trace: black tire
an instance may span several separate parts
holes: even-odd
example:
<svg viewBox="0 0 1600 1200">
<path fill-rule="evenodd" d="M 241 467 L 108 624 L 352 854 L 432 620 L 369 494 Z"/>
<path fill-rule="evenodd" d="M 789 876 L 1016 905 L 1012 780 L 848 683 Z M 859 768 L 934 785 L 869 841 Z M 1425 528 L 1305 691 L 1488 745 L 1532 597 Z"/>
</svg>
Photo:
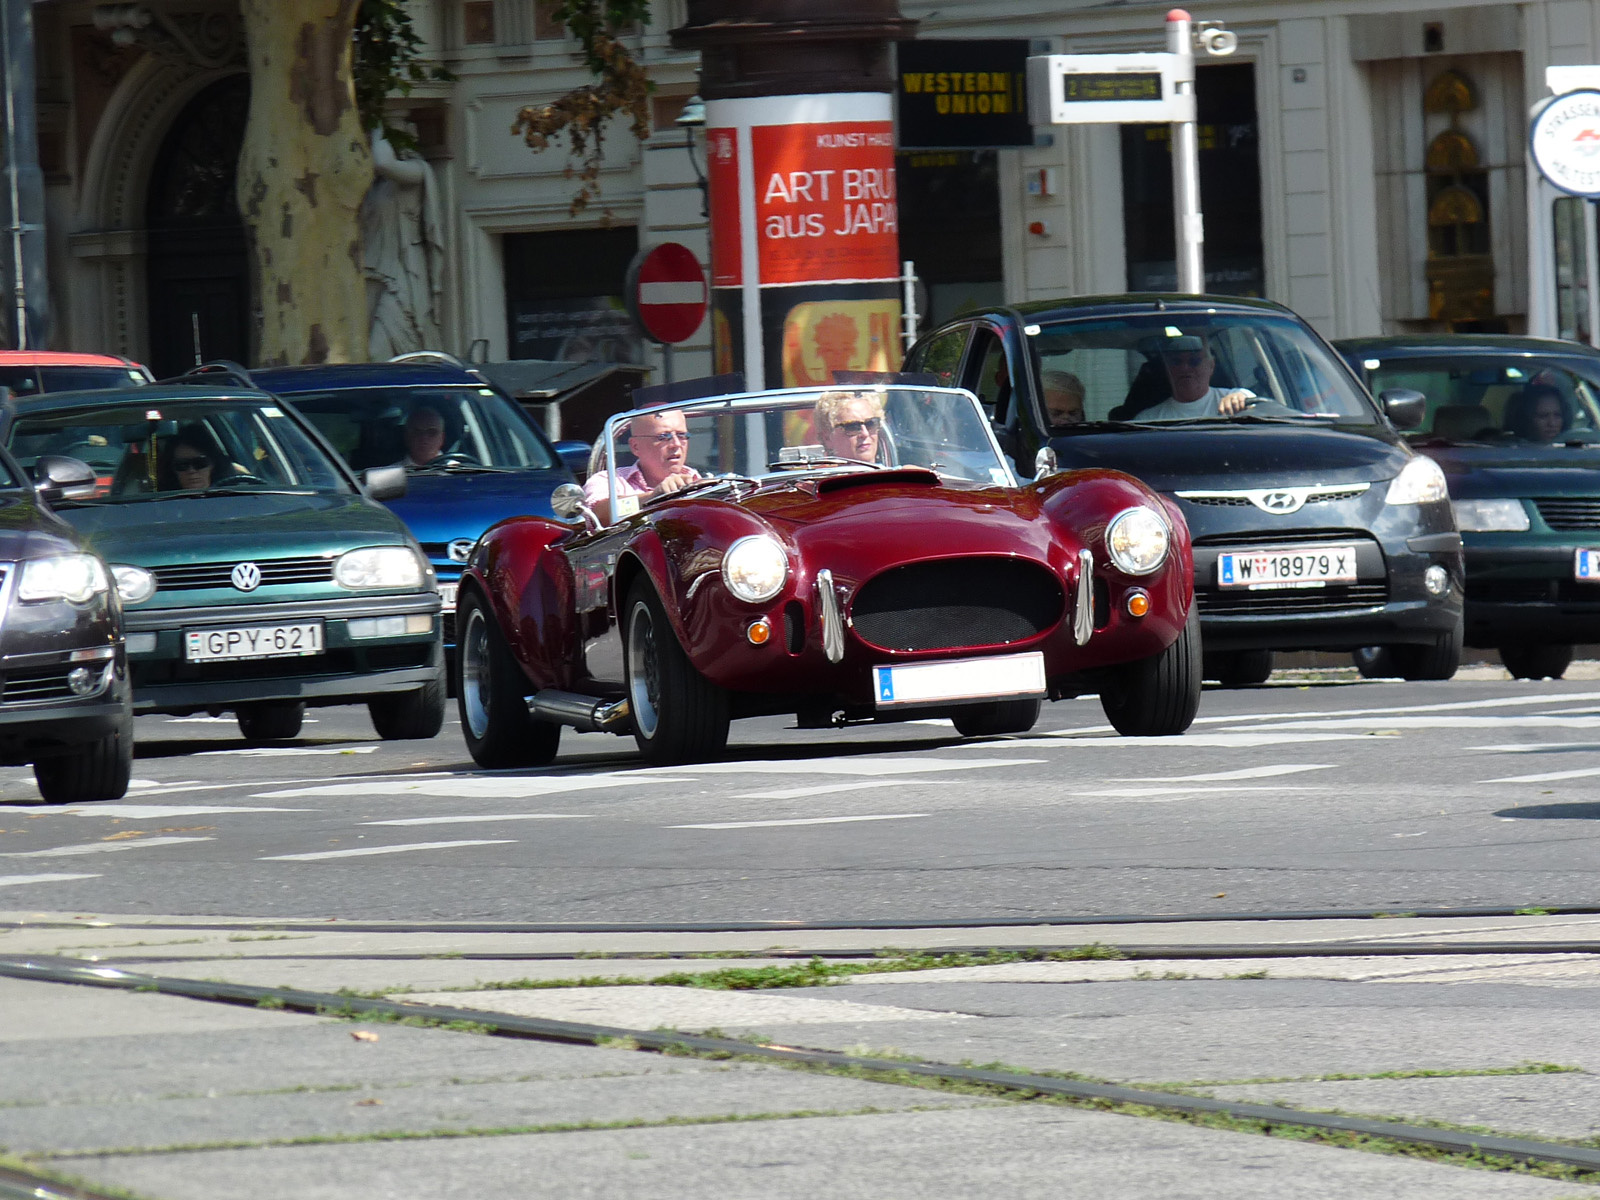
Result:
<svg viewBox="0 0 1600 1200">
<path fill-rule="evenodd" d="M 627 689 L 636 742 L 642 754 L 655 765 L 699 761 L 719 755 L 726 745 L 731 719 L 727 693 L 698 672 L 681 648 L 660 601 L 647 578 L 641 578 L 632 585 L 624 608 L 623 631 Z"/>
<path fill-rule="evenodd" d="M 125 796 L 131 776 L 133 753 L 132 718 L 117 731 L 91 743 L 73 748 L 64 755 L 39 759 L 33 765 L 35 779 L 43 799 L 49 804 L 69 804 L 115 800 Z"/>
<path fill-rule="evenodd" d="M 1561 679 L 1572 660 L 1573 649 L 1571 645 L 1552 644 L 1516 644 L 1498 647 L 1503 665 L 1515 679 Z"/>
<path fill-rule="evenodd" d="M 1236 688 L 1260 685 L 1270 678 L 1274 664 L 1273 651 L 1256 649 L 1250 650 L 1209 653 L 1203 656 L 1203 674 L 1205 678 L 1214 679 L 1224 688 Z"/>
<path fill-rule="evenodd" d="M 478 592 L 469 592 L 462 596 L 458 613 L 458 638 L 455 659 L 456 696 L 461 727 L 470 754 L 478 765 L 492 769 L 544 766 L 554 760 L 558 751 L 562 726 L 534 719 L 528 711 L 526 682 L 501 634 L 494 616 Z"/>
<path fill-rule="evenodd" d="M 954 714 L 953 719 L 957 731 L 964 737 L 978 737 L 1028 733 L 1037 722 L 1043 705 L 1040 699 L 1001 701 L 969 707 Z"/>
<path fill-rule="evenodd" d="M 1101 706 L 1112 725 L 1123 736 L 1170 736 L 1183 733 L 1192 723 L 1198 708 L 1202 683 L 1201 639 L 1197 612 L 1192 607 L 1180 636 L 1158 655 L 1118 668 L 1109 675 L 1100 690 Z"/>
<path fill-rule="evenodd" d="M 1442 681 L 1452 678 L 1460 664 L 1464 642 L 1464 624 L 1459 619 L 1452 631 L 1438 636 L 1432 645 L 1394 645 L 1391 650 L 1396 670 L 1402 678 L 1408 681 Z"/>
<path fill-rule="evenodd" d="M 438 734 L 443 724 L 446 706 L 446 681 L 442 663 L 437 678 L 420 688 L 412 691 L 373 696 L 368 699 L 369 714 L 377 733 L 385 740 L 415 740 L 432 738 Z"/>
<path fill-rule="evenodd" d="M 236 711 L 236 719 L 243 737 L 249 742 L 267 742 L 291 740 L 298 736 L 302 728 L 305 706 L 302 701 L 285 700 L 255 702 L 240 706 Z"/>
<path fill-rule="evenodd" d="M 1358 648 L 1352 652 L 1352 661 L 1361 676 L 1368 679 L 1397 678 L 1400 673 L 1395 663 L 1393 653 L 1389 647 L 1376 645 Z"/>
</svg>

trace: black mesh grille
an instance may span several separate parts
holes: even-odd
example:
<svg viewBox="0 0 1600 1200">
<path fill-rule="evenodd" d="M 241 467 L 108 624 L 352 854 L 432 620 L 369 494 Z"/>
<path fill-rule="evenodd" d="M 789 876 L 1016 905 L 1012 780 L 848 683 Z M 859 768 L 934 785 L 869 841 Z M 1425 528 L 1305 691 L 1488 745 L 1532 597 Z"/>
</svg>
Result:
<svg viewBox="0 0 1600 1200">
<path fill-rule="evenodd" d="M 915 563 L 893 568 L 869 580 L 857 593 L 850 612 L 854 632 L 871 645 L 890 650 L 928 650 L 1003 645 L 1030 638 L 1051 628 L 1061 618 L 1066 598 L 1060 580 L 1045 566 L 1015 559 L 965 558 Z"/>
<path fill-rule="evenodd" d="M 1536 498 L 1533 502 L 1547 525 L 1554 530 L 1600 530 L 1600 499 L 1590 498 Z"/>
<path fill-rule="evenodd" d="M 1269 589 L 1257 591 L 1223 591 L 1212 589 L 1196 590 L 1196 601 L 1202 616 L 1227 616 L 1316 613 L 1381 606 L 1388 602 L 1388 588 L 1385 582 L 1369 584 L 1333 585 L 1310 589 Z"/>
<path fill-rule="evenodd" d="M 232 572 L 238 562 L 215 562 L 167 566 L 154 569 L 159 590 L 209 589 L 232 586 Z M 325 582 L 332 580 L 333 562 L 331 558 L 318 556 L 265 560 L 237 560 L 254 562 L 261 572 L 261 586 Z"/>
<path fill-rule="evenodd" d="M 456 613 L 452 610 L 441 612 L 442 637 L 445 644 L 449 645 L 454 644 L 456 637 Z"/>
</svg>

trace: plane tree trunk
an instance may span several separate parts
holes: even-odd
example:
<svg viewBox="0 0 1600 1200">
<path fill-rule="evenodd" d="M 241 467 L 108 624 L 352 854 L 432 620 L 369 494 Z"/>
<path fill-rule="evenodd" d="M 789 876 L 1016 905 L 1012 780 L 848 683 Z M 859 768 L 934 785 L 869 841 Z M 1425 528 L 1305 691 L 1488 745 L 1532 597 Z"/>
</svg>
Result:
<svg viewBox="0 0 1600 1200">
<path fill-rule="evenodd" d="M 251 71 L 251 104 L 238 171 L 238 203 L 250 241 L 256 310 L 255 357 L 259 364 L 364 361 L 368 355 L 368 311 L 362 264 L 360 208 L 373 179 L 372 155 L 356 106 L 351 76 L 351 35 L 360 0 L 241 0 Z"/>
</svg>

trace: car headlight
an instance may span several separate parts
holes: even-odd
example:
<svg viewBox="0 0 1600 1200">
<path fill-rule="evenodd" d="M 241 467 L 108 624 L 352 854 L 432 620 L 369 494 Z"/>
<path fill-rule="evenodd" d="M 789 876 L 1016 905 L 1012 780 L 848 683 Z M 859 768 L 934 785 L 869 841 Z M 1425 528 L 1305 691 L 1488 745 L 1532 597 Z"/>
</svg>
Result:
<svg viewBox="0 0 1600 1200">
<path fill-rule="evenodd" d="M 1144 575 L 1155 571 L 1165 561 L 1169 548 L 1170 536 L 1166 521 L 1150 507 L 1139 507 L 1126 510 L 1114 518 L 1108 525 L 1105 540 L 1110 557 L 1119 570 L 1127 574 Z"/>
<path fill-rule="evenodd" d="M 111 570 L 119 596 L 125 604 L 136 604 L 149 599 L 157 589 L 156 577 L 149 570 L 133 565 L 117 564 L 112 566 Z"/>
<path fill-rule="evenodd" d="M 408 546 L 375 546 L 351 550 L 335 561 L 333 575 L 335 582 L 344 587 L 354 589 L 402 588 L 423 588 L 424 580 L 422 565 L 418 557 Z"/>
<path fill-rule="evenodd" d="M 1530 529 L 1529 516 L 1522 501 L 1514 499 L 1491 499 L 1487 500 L 1465 500 L 1454 502 L 1453 507 L 1458 529 L 1463 532 L 1514 531 L 1521 532 Z"/>
<path fill-rule="evenodd" d="M 1448 496 L 1447 484 L 1443 471 L 1435 461 L 1422 455 L 1412 458 L 1390 484 L 1385 502 L 1392 505 L 1429 503 L 1446 500 Z"/>
<path fill-rule="evenodd" d="M 96 596 L 109 592 L 110 584 L 105 567 L 98 557 L 87 554 L 69 554 L 28 560 L 23 563 L 17 593 L 19 599 L 26 602 L 65 600 L 75 604 L 85 604 Z"/>
<path fill-rule="evenodd" d="M 729 591 L 737 598 L 747 602 L 760 603 L 771 599 L 778 594 L 787 580 L 789 566 L 787 553 L 775 539 L 767 535 L 752 535 L 737 540 L 730 546 L 723 559 L 722 574 Z"/>
</svg>

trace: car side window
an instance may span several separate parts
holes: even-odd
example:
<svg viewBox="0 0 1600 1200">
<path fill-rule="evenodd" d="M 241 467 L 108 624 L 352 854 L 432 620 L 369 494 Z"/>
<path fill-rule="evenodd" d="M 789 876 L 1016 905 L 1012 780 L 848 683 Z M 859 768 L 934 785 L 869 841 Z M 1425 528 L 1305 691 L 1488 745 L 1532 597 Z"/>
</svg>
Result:
<svg viewBox="0 0 1600 1200">
<path fill-rule="evenodd" d="M 1003 425 L 1011 422 L 1016 407 L 1013 403 L 1014 389 L 1003 343 L 999 337 L 989 330 L 979 330 L 975 337 L 974 352 L 970 360 L 975 365 L 968 371 L 968 386 L 978 397 L 991 422 Z"/>
<path fill-rule="evenodd" d="M 970 332 L 970 326 L 963 325 L 938 334 L 924 347 L 912 369 L 935 376 L 939 386 L 951 387 L 958 386 L 957 376 Z"/>
</svg>

